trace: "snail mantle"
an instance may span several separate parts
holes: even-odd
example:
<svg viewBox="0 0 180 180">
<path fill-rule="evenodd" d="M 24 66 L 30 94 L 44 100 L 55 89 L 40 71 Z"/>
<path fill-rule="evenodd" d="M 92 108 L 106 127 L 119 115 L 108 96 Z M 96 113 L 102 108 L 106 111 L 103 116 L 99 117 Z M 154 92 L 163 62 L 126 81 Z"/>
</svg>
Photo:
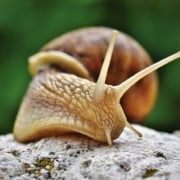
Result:
<svg viewBox="0 0 180 180">
<path fill-rule="evenodd" d="M 110 180 L 119 179 L 143 179 L 147 178 L 152 179 L 163 179 L 176 180 L 180 175 L 180 140 L 179 131 L 175 134 L 162 133 L 139 125 L 133 125 L 143 133 L 143 138 L 139 138 L 132 136 L 132 132 L 126 128 L 125 129 L 120 137 L 114 141 L 114 145 L 110 147 L 98 142 L 94 141 L 87 137 L 82 137 L 82 135 L 75 136 L 71 135 L 66 136 L 46 138 L 32 143 L 24 144 L 17 142 L 11 134 L 0 136 L 0 179 L 70 179 L 70 177 L 74 179 L 106 179 Z"/>
</svg>

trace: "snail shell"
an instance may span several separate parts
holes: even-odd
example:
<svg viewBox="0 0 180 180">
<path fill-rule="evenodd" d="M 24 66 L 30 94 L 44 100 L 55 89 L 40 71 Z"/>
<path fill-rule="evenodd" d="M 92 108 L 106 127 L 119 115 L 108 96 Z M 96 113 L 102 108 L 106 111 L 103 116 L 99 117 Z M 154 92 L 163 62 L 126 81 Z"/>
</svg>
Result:
<svg viewBox="0 0 180 180">
<path fill-rule="evenodd" d="M 137 98 L 136 101 L 141 102 L 141 98 L 136 97 L 140 92 L 143 94 L 150 93 L 145 101 L 152 98 L 151 107 L 154 102 L 155 96 L 157 89 L 157 79 L 155 74 L 148 75 L 157 69 L 172 61 L 180 56 L 179 52 L 157 63 L 145 68 L 150 62 L 148 55 L 143 50 L 139 45 L 130 38 L 123 34 L 114 31 L 103 64 L 102 56 L 105 56 L 104 48 L 100 45 L 110 41 L 112 30 L 104 28 L 90 28 L 71 33 L 63 36 L 44 47 L 42 51 L 36 54 L 29 59 L 29 71 L 35 76 L 32 81 L 21 105 L 14 127 L 14 135 L 17 140 L 22 142 L 26 142 L 38 139 L 44 137 L 57 135 L 74 132 L 84 134 L 94 139 L 102 142 L 106 142 L 112 146 L 112 140 L 117 138 L 121 133 L 125 127 L 129 128 L 139 136 L 142 134 L 132 127 L 127 120 L 123 108 L 119 102 L 126 92 L 128 90 L 132 92 L 136 90 L 137 94 L 131 95 Z M 119 56 L 124 58 L 125 63 L 122 63 L 121 71 L 127 68 L 127 64 L 132 64 L 133 66 L 127 74 L 132 74 L 132 70 L 139 64 L 141 70 L 137 73 L 118 85 L 113 86 L 104 83 L 109 75 L 108 82 L 112 79 L 115 84 L 117 75 L 113 79 L 112 75 L 106 74 L 111 60 L 111 55 L 113 60 L 110 67 L 115 70 L 110 70 L 110 74 L 114 71 L 118 72 L 116 65 L 120 63 L 124 60 L 119 60 Z M 91 75 L 92 71 L 86 68 L 96 61 L 96 56 L 100 58 L 101 69 L 98 77 Z M 86 56 L 86 53 L 82 54 L 81 48 L 90 47 L 86 52 L 89 52 L 92 47 L 92 43 L 99 44 L 100 49 L 94 58 L 94 53 Z M 81 45 L 73 50 L 68 54 L 65 49 L 61 49 L 59 41 L 63 44 L 68 40 L 72 47 L 79 43 L 85 43 Z M 128 54 L 133 51 L 136 56 L 144 57 L 145 62 L 139 62 L 139 59 L 135 60 L 133 56 Z M 116 55 L 116 51 L 124 47 L 124 55 Z M 85 34 L 87 34 L 89 39 L 84 40 Z M 132 45 L 124 45 L 124 41 L 129 43 Z M 114 44 L 115 46 L 115 53 L 112 55 Z M 96 83 L 92 82 L 91 79 L 97 79 Z M 140 47 L 140 55 L 136 52 Z M 131 87 L 137 82 L 137 87 Z M 140 85 L 144 88 L 139 90 Z M 69 39 L 70 34 L 73 40 Z M 150 87 L 147 82 L 151 83 Z M 117 38 L 116 45 L 114 43 Z M 51 50 L 52 44 L 54 48 Z M 128 75 L 123 75 L 123 78 Z M 123 100 L 124 104 L 127 101 Z M 127 103 L 134 103 L 132 101 Z"/>
</svg>

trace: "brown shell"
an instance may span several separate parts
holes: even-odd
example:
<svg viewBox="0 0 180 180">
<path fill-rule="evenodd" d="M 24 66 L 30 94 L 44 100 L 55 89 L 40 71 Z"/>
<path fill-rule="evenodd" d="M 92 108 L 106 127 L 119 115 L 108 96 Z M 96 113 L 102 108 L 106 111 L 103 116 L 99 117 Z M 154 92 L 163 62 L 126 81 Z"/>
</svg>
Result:
<svg viewBox="0 0 180 180">
<path fill-rule="evenodd" d="M 43 47 L 42 51 L 56 50 L 64 52 L 75 57 L 79 61 L 86 67 L 93 78 L 96 81 L 100 71 L 109 42 L 112 33 L 112 29 L 103 27 L 96 27 L 94 28 L 86 28 L 74 31 L 61 36 L 52 41 Z M 119 36 L 116 43 L 113 54 L 106 82 L 108 84 L 114 85 L 118 85 L 132 75 L 148 66 L 152 63 L 151 59 L 145 50 L 133 39 L 124 33 L 120 32 Z M 143 120 L 148 114 L 151 110 L 155 102 L 157 94 L 158 86 L 158 80 L 155 72 L 149 75 L 141 80 L 137 83 L 130 89 L 127 92 L 124 96 L 121 101 L 122 106 L 130 122 L 139 122 Z"/>
</svg>

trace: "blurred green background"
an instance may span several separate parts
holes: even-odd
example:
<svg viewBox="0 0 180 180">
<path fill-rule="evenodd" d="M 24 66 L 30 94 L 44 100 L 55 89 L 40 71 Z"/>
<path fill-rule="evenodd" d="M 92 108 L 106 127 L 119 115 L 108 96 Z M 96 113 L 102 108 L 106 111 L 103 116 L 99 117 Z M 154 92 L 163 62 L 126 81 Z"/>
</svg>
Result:
<svg viewBox="0 0 180 180">
<path fill-rule="evenodd" d="M 68 0 L 27 0 L 0 0 L 0 134 L 11 132 L 16 115 L 22 98 L 25 93 L 31 78 L 27 70 L 27 58 L 31 55 L 39 50 L 43 45 L 57 36 L 71 30 L 88 26 L 107 26 L 116 28 L 127 33 L 141 43 L 155 61 L 159 60 L 179 50 L 180 50 L 180 0 L 152 0 L 148 1 L 142 0 L 138 0 L 134 1 L 130 0 Z M 180 128 L 180 76 L 180 61 L 178 60 L 157 71 L 160 77 L 160 87 L 159 94 L 156 105 L 150 115 L 146 119 L 143 124 L 149 127 L 152 127 L 159 130 L 171 132 Z"/>
</svg>

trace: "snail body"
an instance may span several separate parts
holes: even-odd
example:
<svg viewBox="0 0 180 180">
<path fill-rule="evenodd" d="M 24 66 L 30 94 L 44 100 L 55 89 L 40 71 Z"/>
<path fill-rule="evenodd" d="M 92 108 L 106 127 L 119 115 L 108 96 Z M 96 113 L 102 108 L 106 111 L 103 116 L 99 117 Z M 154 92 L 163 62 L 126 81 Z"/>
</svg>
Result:
<svg viewBox="0 0 180 180">
<path fill-rule="evenodd" d="M 21 142 L 26 142 L 38 139 L 44 137 L 57 135 L 74 132 L 81 133 L 101 142 L 106 142 L 110 145 L 112 145 L 112 140 L 116 139 L 122 132 L 125 127 L 129 128 L 141 137 L 141 133 L 131 126 L 128 122 L 122 106 L 119 102 L 126 92 L 129 89 L 137 82 L 160 67 L 172 61 L 180 56 L 180 54 L 177 53 L 157 63 L 147 67 L 129 78 L 118 85 L 109 85 L 105 83 L 110 62 L 115 42 L 119 33 L 114 31 L 103 63 L 96 83 L 91 80 L 96 79 L 91 75 L 91 71 L 87 70 L 85 65 L 80 61 L 76 62 L 76 58 L 61 51 L 55 49 L 51 50 L 51 43 L 47 46 L 44 47 L 43 51 L 36 54 L 29 59 L 29 71 L 35 76 L 32 81 L 18 113 L 14 128 L 14 135 L 17 140 Z M 157 85 L 157 79 L 155 74 L 149 78 L 154 78 L 155 83 L 151 86 Z M 156 94 L 156 88 L 152 88 L 155 94 Z M 150 95 L 150 97 L 155 97 L 155 95 Z M 56 41 L 52 43 L 56 45 Z"/>
</svg>

